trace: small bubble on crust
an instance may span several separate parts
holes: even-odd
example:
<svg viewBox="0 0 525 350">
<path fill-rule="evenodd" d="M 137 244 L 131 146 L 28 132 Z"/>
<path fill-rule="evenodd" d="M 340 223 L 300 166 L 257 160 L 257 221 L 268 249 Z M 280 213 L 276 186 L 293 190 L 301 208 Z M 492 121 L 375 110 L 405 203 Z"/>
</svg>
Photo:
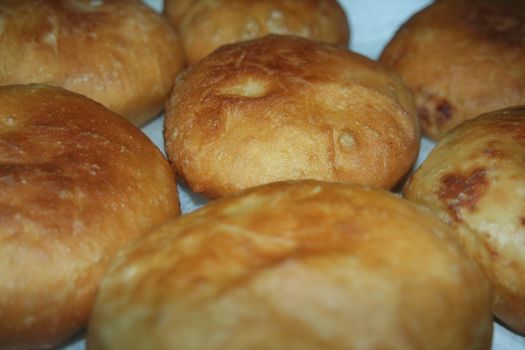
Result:
<svg viewBox="0 0 525 350">
<path fill-rule="evenodd" d="M 260 79 L 244 79 L 231 85 L 224 87 L 220 90 L 220 94 L 232 96 L 236 97 L 240 97 L 255 98 L 265 96 L 270 91 L 268 82 Z"/>
<path fill-rule="evenodd" d="M 10 126 L 14 126 L 15 124 L 15 119 L 11 116 L 7 116 L 5 119 L 5 124 Z"/>
<path fill-rule="evenodd" d="M 91 164 L 89 167 L 89 173 L 94 176 L 98 174 L 98 173 L 101 169 L 99 165 L 95 164 Z"/>
<path fill-rule="evenodd" d="M 248 18 L 245 23 L 245 25 L 244 30 L 241 35 L 241 39 L 244 40 L 252 39 L 258 36 L 260 33 L 261 28 L 256 20 L 252 18 Z"/>
<path fill-rule="evenodd" d="M 284 17 L 282 12 L 278 10 L 272 10 L 270 13 L 266 22 L 267 28 L 268 26 L 268 31 L 272 33 L 286 33 L 285 27 L 284 24 Z"/>
<path fill-rule="evenodd" d="M 16 118 L 10 115 L 6 115 L 8 116 L 1 116 L 0 119 L 0 124 L 3 128 L 8 130 L 12 128 L 17 126 L 17 123 Z"/>
<path fill-rule="evenodd" d="M 281 11 L 277 10 L 272 10 L 270 14 L 270 17 L 274 19 L 282 19 L 283 17 L 283 13 Z"/>
<path fill-rule="evenodd" d="M 70 192 L 66 190 L 60 190 L 59 193 L 59 198 L 64 199 L 68 198 L 70 196 Z"/>
<path fill-rule="evenodd" d="M 83 0 L 76 0 L 72 2 L 72 4 L 76 10 L 84 12 L 84 11 L 89 12 L 94 10 L 95 8 L 100 6 L 104 4 L 104 0 L 87 0 L 89 1 Z"/>
<path fill-rule="evenodd" d="M 45 34 L 44 34 L 41 40 L 41 42 L 52 47 L 56 47 L 57 45 L 57 37 L 55 33 L 53 32 L 49 32 Z"/>
<path fill-rule="evenodd" d="M 356 142 L 354 136 L 348 131 L 346 131 L 342 133 L 339 138 L 339 142 L 343 148 L 349 150 L 356 146 Z"/>
</svg>

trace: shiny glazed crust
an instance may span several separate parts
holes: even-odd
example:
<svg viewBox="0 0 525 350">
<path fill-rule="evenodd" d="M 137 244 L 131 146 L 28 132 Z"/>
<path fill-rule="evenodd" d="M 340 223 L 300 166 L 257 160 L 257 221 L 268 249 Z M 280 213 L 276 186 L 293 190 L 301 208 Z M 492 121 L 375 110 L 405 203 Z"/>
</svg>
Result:
<svg viewBox="0 0 525 350">
<path fill-rule="evenodd" d="M 494 313 L 507 325 L 523 334 L 525 329 L 525 226 L 525 107 L 494 112 L 466 122 L 445 135 L 406 185 L 404 192 L 406 197 L 429 207 L 454 227 L 470 255 L 479 263 L 492 283 L 494 292 Z"/>
<path fill-rule="evenodd" d="M 177 171 L 195 192 L 214 198 L 252 186 L 282 180 L 307 178 L 321 180 L 362 183 L 385 188 L 393 187 L 410 168 L 417 155 L 420 137 L 418 124 L 412 97 L 407 89 L 398 78 L 373 61 L 344 49 L 296 37 L 272 35 L 250 41 L 224 46 L 180 75 L 167 103 L 164 133 L 168 157 Z"/>
<path fill-rule="evenodd" d="M 115 112 L 124 116 L 137 125 L 141 125 L 159 113 L 172 86 L 175 75 L 183 66 L 185 58 L 179 38 L 161 16 L 137 0 L 6 0 L 0 2 L 0 85 L 16 84 L 41 83 L 58 86 L 83 94 L 103 104 Z"/>
<path fill-rule="evenodd" d="M 447 226 L 418 207 L 385 191 L 351 185 L 310 181 L 269 184 L 218 200 L 193 213 L 181 217 L 163 226 L 150 235 L 119 252 L 101 286 L 90 323 L 87 341 L 89 350 L 138 349 L 178 349 L 183 350 L 212 349 L 291 349 L 295 350 L 334 349 L 426 349 L 441 350 L 490 349 L 492 326 L 488 287 L 476 266 L 457 245 Z"/>
<path fill-rule="evenodd" d="M 95 291 L 113 253 L 125 243 L 145 233 L 153 227 L 179 214 L 178 196 L 173 173 L 167 162 L 155 146 L 135 127 L 103 106 L 84 97 L 61 89 L 41 86 L 7 86 L 0 89 L 0 349 L 29 349 L 55 346 L 81 330 L 86 324 L 94 298 Z"/>
<path fill-rule="evenodd" d="M 337 45 L 348 47 L 350 33 L 348 21 L 345 12 L 336 0 L 166 0 L 164 14 L 172 25 L 179 33 L 190 63 L 195 63 L 222 45 L 261 37 L 267 34 L 280 34 L 295 35 Z"/>
<path fill-rule="evenodd" d="M 436 2 L 413 17 L 401 28 L 383 52 L 380 61 L 388 67 L 399 73 L 414 94 L 423 133 L 434 139 L 438 139 L 446 132 L 463 121 L 493 110 L 525 103 L 525 29 L 525 3 L 521 0 L 442 0 Z"/>
</svg>

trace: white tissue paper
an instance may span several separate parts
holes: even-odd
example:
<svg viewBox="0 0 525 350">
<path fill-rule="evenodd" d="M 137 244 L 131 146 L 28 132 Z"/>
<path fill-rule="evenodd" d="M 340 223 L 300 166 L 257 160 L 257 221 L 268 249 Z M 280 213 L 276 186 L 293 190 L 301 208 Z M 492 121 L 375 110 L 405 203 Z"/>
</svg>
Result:
<svg viewBox="0 0 525 350">
<path fill-rule="evenodd" d="M 350 49 L 373 59 L 377 59 L 386 43 L 392 38 L 399 26 L 413 14 L 432 2 L 432 0 L 339 0 L 348 15 L 351 29 L 351 42 Z M 495 323 L 492 350 L 525 350 L 525 338 L 518 335 Z M 203 205 L 207 201 L 192 193 L 184 185 L 179 185 L 181 205 L 183 213 L 189 212 Z M 163 116 L 160 116 L 141 129 L 164 152 L 162 133 Z M 422 143 L 417 165 L 421 163 L 435 144 L 424 138 Z M 85 350 L 85 340 L 80 339 L 62 349 L 67 350 Z M 162 11 L 162 0 L 144 0 L 147 4 L 157 11 Z"/>
</svg>

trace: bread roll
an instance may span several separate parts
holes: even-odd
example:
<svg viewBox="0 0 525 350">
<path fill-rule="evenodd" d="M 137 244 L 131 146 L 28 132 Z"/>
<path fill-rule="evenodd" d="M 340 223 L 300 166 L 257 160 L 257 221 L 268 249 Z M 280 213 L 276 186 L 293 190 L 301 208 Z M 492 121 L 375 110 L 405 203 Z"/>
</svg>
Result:
<svg viewBox="0 0 525 350">
<path fill-rule="evenodd" d="M 494 291 L 494 314 L 513 329 L 525 335 L 525 332 L 525 233 L 525 106 L 498 111 L 478 117 L 462 124 L 445 135 L 407 184 L 404 191 L 406 197 L 431 208 L 453 227 L 469 253 L 483 269 L 490 280 Z"/>
<path fill-rule="evenodd" d="M 349 25 L 345 12 L 336 0 L 188 0 L 166 0 L 164 13 L 173 27 L 177 29 L 179 33 L 190 63 L 195 63 L 222 45 L 261 37 L 267 34 L 282 34 L 295 35 L 337 45 L 348 47 L 350 32 Z"/>
<path fill-rule="evenodd" d="M 272 35 L 250 41 L 224 46 L 179 76 L 166 107 L 164 136 L 167 154 L 176 170 L 195 192 L 214 198 L 252 186 L 281 180 L 296 179 L 311 179 L 362 183 L 385 188 L 392 188 L 411 167 L 417 156 L 420 138 L 416 114 L 412 98 L 408 90 L 397 77 L 375 62 L 348 50 L 296 37 Z"/>
<path fill-rule="evenodd" d="M 403 25 L 383 52 L 380 61 L 398 73 L 414 93 L 423 133 L 434 139 L 439 139 L 444 133 L 460 123 L 483 113 L 506 107 L 525 103 L 525 2 L 521 0 L 442 0 L 436 2 L 413 17 Z"/>
<path fill-rule="evenodd" d="M 87 322 L 97 286 L 110 258 L 119 247 L 179 213 L 178 199 L 174 176 L 167 162 L 156 147 L 139 130 L 119 116 L 85 97 L 57 88 L 33 85 L 31 86 L 0 86 L 0 349 L 30 349 L 56 346 L 81 330 Z"/>
<path fill-rule="evenodd" d="M 119 252 L 101 286 L 90 322 L 87 340 L 88 350 L 143 349 L 215 350 L 266 349 L 310 350 L 325 349 L 426 349 L 441 350 L 490 349 L 492 322 L 487 284 L 473 262 L 460 249 L 446 225 L 416 206 L 385 191 L 350 185 L 309 181 L 272 184 L 248 190 L 238 195 L 218 200 L 197 211 L 172 221 L 136 243 Z"/>
<path fill-rule="evenodd" d="M 163 18 L 138 0 L 6 0 L 0 2 L 0 85 L 38 83 L 60 86 L 87 96 L 103 104 L 110 109 L 124 116 L 137 125 L 141 125 L 159 113 L 172 87 L 175 75 L 184 65 L 185 56 L 178 37 Z"/>
</svg>

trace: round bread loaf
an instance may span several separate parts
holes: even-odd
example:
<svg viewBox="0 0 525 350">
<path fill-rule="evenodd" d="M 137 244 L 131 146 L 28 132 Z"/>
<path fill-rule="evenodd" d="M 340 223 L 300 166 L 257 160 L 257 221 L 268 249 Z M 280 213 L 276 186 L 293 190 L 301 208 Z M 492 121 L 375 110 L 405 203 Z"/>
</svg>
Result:
<svg viewBox="0 0 525 350">
<path fill-rule="evenodd" d="M 188 58 L 189 63 L 195 63 L 222 45 L 261 37 L 267 34 L 282 34 L 295 35 L 345 47 L 348 46 L 350 33 L 348 21 L 345 12 L 336 0 L 166 0 L 164 14 L 172 25 L 179 33 Z"/>
<path fill-rule="evenodd" d="M 413 17 L 402 26 L 382 54 L 380 62 L 399 73 L 414 94 L 423 133 L 434 139 L 438 139 L 446 132 L 463 121 L 493 110 L 525 103 L 525 2 L 521 0 L 442 0 L 436 2 Z"/>
<path fill-rule="evenodd" d="M 404 193 L 406 197 L 429 207 L 454 227 L 470 256 L 478 262 L 492 283 L 494 292 L 494 314 L 514 330 L 525 334 L 525 239 L 525 106 L 497 111 L 465 122 L 445 135 L 405 186 Z"/>
<path fill-rule="evenodd" d="M 263 38 L 224 46 L 180 75 L 167 103 L 164 135 L 167 153 L 175 169 L 195 192 L 214 198 L 252 186 L 281 180 L 310 178 L 320 180 L 361 183 L 386 188 L 394 186 L 411 167 L 417 156 L 420 138 L 415 108 L 409 91 L 397 77 L 373 61 L 344 49 L 296 37 L 271 35 Z"/>
<path fill-rule="evenodd" d="M 113 253 L 126 242 L 144 234 L 153 227 L 179 214 L 178 196 L 173 172 L 159 150 L 135 127 L 119 116 L 85 97 L 58 88 L 32 85 L 30 86 L 0 86 L 0 349 L 28 349 L 50 347 L 65 341 L 85 326 L 94 300 L 95 291 Z"/>
<path fill-rule="evenodd" d="M 87 96 L 101 103 L 115 112 L 122 115 L 137 125 L 141 125 L 159 113 L 172 87 L 176 73 L 183 67 L 185 56 L 178 37 L 163 18 L 138 0 L 6 0 L 0 2 L 0 85 L 38 83 L 59 86 Z"/>
<path fill-rule="evenodd" d="M 428 349 L 439 350 L 490 349 L 492 328 L 488 287 L 482 274 L 457 244 L 447 226 L 417 206 L 385 191 L 352 185 L 309 181 L 274 183 L 248 190 L 238 195 L 217 200 L 197 211 L 172 221 L 118 253 L 101 285 L 89 326 L 87 342 L 89 350 L 146 349 L 214 350 L 219 349 L 282 349 L 297 350 L 338 349 Z"/>
</svg>

